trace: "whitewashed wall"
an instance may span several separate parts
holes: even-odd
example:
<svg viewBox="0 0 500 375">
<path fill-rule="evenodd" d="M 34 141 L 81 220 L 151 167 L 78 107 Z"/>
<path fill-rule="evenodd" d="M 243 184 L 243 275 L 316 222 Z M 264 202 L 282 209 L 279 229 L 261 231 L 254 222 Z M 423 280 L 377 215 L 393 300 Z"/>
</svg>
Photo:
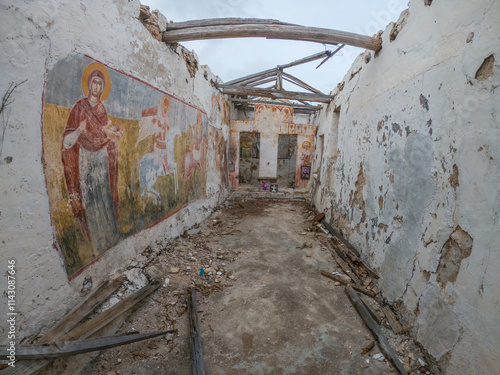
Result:
<svg viewBox="0 0 500 375">
<path fill-rule="evenodd" d="M 213 207 L 223 200 L 227 193 L 221 181 L 221 173 L 215 166 L 214 147 L 208 148 L 207 183 L 207 198 L 193 202 L 174 216 L 151 228 L 126 239 L 107 252 L 95 263 L 73 280 L 68 280 L 62 255 L 54 245 L 54 229 L 51 225 L 46 184 L 42 162 L 42 96 L 47 75 L 56 63 L 75 52 L 88 56 L 126 74 L 140 79 L 151 86 L 168 93 L 206 112 L 209 118 L 209 126 L 219 129 L 228 137 L 228 127 L 222 123 L 220 113 L 213 113 L 212 95 L 217 93 L 209 82 L 218 80 L 206 67 L 200 66 L 192 78 L 184 58 L 186 51 L 180 46 L 175 50 L 154 39 L 139 20 L 140 3 L 136 0 L 74 1 L 67 0 L 25 1 L 5 0 L 0 5 L 0 57 L 2 73 L 0 77 L 0 95 L 4 94 L 11 82 L 27 81 L 16 89 L 11 98 L 15 100 L 8 108 L 2 120 L 7 122 L 0 162 L 0 196 L 1 290 L 7 290 L 6 272 L 8 259 L 16 259 L 17 298 L 16 303 L 18 340 L 35 336 L 58 319 L 79 301 L 83 278 L 92 276 L 94 287 L 110 275 L 121 270 L 132 258 L 155 240 L 177 236 L 186 229 L 207 217 Z M 6 316 L 7 299 L 2 295 L 0 313 Z M 6 342 L 5 324 L 0 324 L 0 335 L 2 343 Z"/>
<path fill-rule="evenodd" d="M 400 18 L 399 33 L 394 40 L 392 23 L 383 33 L 383 49 L 375 56 L 372 51 L 361 54 L 334 93 L 337 98 L 322 115 L 316 141 L 314 203 L 326 216 L 362 252 L 363 256 L 380 274 L 380 286 L 388 300 L 406 310 L 404 318 L 414 325 L 412 333 L 435 360 L 448 374 L 494 374 L 500 367 L 500 272 L 500 224 L 500 123 L 498 110 L 500 101 L 500 2 L 494 0 L 449 2 L 436 0 L 426 7 L 423 0 L 411 0 L 409 10 Z M 321 136 L 324 140 L 323 157 L 321 161 Z"/>
</svg>

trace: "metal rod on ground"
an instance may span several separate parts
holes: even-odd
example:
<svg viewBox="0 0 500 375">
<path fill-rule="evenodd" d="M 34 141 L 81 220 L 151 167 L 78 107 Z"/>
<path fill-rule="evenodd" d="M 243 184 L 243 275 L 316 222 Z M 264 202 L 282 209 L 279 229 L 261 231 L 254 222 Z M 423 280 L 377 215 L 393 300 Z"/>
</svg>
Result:
<svg viewBox="0 0 500 375">
<path fill-rule="evenodd" d="M 190 323 L 190 338 L 192 355 L 193 363 L 193 375 L 206 375 L 203 356 L 201 339 L 201 335 L 197 312 L 196 292 L 194 288 L 188 288 L 188 307 Z"/>
<path fill-rule="evenodd" d="M 369 312 L 364 305 L 362 301 L 355 291 L 350 286 L 346 286 L 345 289 L 346 292 L 353 305 L 366 325 L 370 330 L 373 334 L 378 342 L 381 350 L 385 356 L 396 368 L 402 375 L 408 375 L 395 352 L 386 338 L 379 326 L 372 317 Z"/>
</svg>

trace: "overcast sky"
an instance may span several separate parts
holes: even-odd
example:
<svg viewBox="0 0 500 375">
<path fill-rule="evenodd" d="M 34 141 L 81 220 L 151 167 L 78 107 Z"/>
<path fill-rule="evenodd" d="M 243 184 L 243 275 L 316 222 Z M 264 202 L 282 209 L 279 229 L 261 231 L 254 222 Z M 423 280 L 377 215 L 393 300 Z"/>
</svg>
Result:
<svg viewBox="0 0 500 375">
<path fill-rule="evenodd" d="M 153 10 L 157 9 L 170 21 L 184 21 L 197 19 L 230 17 L 275 19 L 300 25 L 327 28 L 357 33 L 371 36 L 380 30 L 384 29 L 389 22 L 397 21 L 401 12 L 408 7 L 408 0 L 299 0 L 140 0 L 143 4 L 147 5 Z M 202 65 L 207 64 L 213 73 L 217 75 L 225 82 L 250 74 L 275 67 L 328 49 L 334 50 L 336 46 L 310 42 L 277 40 L 270 40 L 263 38 L 238 38 L 234 39 L 220 39 L 186 42 L 180 43 L 190 50 L 194 50 Z M 284 70 L 323 92 L 328 93 L 336 87 L 350 67 L 355 57 L 364 51 L 360 48 L 347 46 L 318 69 L 319 60 Z M 289 90 L 302 91 L 297 86 L 285 83 L 285 88 Z"/>
</svg>

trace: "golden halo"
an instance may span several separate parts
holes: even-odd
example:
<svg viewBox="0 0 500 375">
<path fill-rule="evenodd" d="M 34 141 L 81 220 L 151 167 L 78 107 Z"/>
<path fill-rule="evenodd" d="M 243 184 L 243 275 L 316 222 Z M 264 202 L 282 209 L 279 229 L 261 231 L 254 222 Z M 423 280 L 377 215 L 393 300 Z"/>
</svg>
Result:
<svg viewBox="0 0 500 375">
<path fill-rule="evenodd" d="M 307 141 L 304 141 L 302 144 L 302 148 L 305 148 L 306 144 L 310 149 L 311 145 L 311 142 Z"/>
<path fill-rule="evenodd" d="M 169 111 L 171 106 L 170 99 L 168 96 L 164 96 L 161 101 L 161 105 L 162 113 L 165 113 Z M 165 104 L 166 103 L 168 104 Z"/>
<path fill-rule="evenodd" d="M 89 89 L 88 84 L 88 79 L 93 70 L 98 70 L 102 72 L 105 78 L 105 87 L 100 99 L 102 101 L 106 100 L 110 92 L 111 86 L 111 81 L 109 73 L 105 67 L 101 64 L 96 62 L 97 63 L 92 63 L 87 66 L 82 76 L 82 80 L 81 81 L 83 93 L 87 98 Z"/>
</svg>

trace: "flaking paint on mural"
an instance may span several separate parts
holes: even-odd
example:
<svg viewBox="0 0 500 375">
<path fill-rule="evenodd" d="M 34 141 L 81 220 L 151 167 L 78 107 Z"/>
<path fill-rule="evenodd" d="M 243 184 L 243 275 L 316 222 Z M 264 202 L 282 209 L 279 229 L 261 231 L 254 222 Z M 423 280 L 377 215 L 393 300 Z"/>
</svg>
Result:
<svg viewBox="0 0 500 375">
<path fill-rule="evenodd" d="M 58 62 L 48 74 L 43 105 L 43 142 L 45 171 L 50 204 L 51 217 L 58 245 L 64 255 L 67 271 L 70 276 L 125 238 L 156 223 L 175 212 L 192 200 L 204 197 L 206 188 L 206 169 L 207 117 L 204 112 L 144 83 L 79 54 L 72 54 L 69 58 Z"/>
</svg>

